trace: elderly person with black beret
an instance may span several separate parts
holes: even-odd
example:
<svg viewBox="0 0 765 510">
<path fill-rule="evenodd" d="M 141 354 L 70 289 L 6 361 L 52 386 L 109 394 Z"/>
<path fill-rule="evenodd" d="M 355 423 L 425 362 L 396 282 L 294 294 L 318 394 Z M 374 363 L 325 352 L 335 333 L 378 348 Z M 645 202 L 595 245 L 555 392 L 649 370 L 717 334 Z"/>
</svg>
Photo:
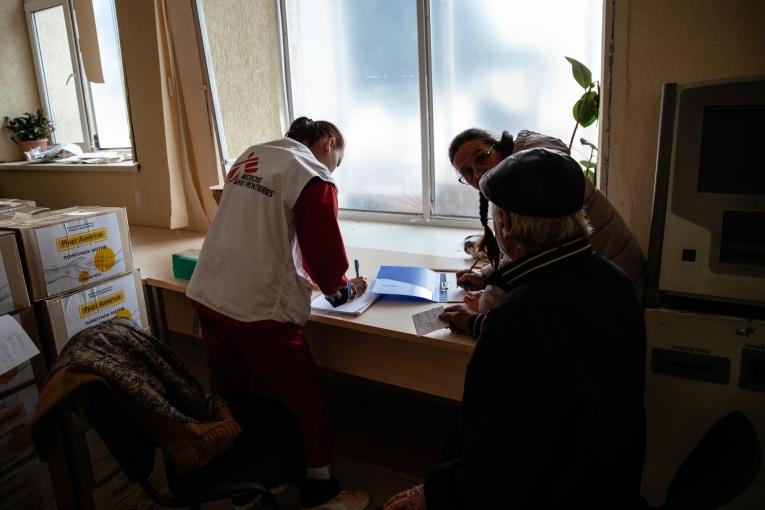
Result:
<svg viewBox="0 0 765 510">
<path fill-rule="evenodd" d="M 513 261 L 491 274 L 492 284 L 506 289 L 507 297 L 475 325 L 479 338 L 467 370 L 463 394 L 461 446 L 457 457 L 434 468 L 424 484 L 396 495 L 386 503 L 385 510 L 506 509 L 556 508 L 619 509 L 644 508 L 639 489 L 645 454 L 644 371 L 646 325 L 630 279 L 612 263 L 593 251 L 588 240 L 589 225 L 582 210 L 585 179 L 577 163 L 561 151 L 538 148 L 517 152 L 480 177 L 480 190 L 497 208 L 497 240 Z M 448 310 L 441 317 L 450 321 Z"/>
</svg>

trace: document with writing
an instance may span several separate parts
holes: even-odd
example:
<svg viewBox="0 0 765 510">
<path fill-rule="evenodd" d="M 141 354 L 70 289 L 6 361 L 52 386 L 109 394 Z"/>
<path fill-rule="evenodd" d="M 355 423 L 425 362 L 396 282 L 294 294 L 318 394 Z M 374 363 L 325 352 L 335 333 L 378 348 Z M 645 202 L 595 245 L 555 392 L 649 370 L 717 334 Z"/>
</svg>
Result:
<svg viewBox="0 0 765 510">
<path fill-rule="evenodd" d="M 364 294 L 344 304 L 334 308 L 321 293 L 312 299 L 311 307 L 313 311 L 317 311 L 349 315 L 358 316 L 370 307 L 380 296 L 368 290 Z"/>
<path fill-rule="evenodd" d="M 448 323 L 438 318 L 440 314 L 444 311 L 444 307 L 440 306 L 426 311 L 415 314 L 412 317 L 417 335 L 422 336 L 434 331 L 448 327 Z"/>
</svg>

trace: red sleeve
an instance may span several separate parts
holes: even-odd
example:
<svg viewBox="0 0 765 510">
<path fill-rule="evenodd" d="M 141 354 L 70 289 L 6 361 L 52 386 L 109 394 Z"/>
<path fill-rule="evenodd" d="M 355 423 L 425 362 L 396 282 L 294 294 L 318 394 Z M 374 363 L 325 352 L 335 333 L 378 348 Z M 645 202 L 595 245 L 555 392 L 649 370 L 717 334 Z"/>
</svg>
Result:
<svg viewBox="0 0 765 510">
<path fill-rule="evenodd" d="M 314 179 L 302 191 L 293 209 L 296 234 L 303 261 L 303 267 L 312 279 L 319 287 L 324 295 L 333 295 L 338 288 L 347 284 L 345 273 L 349 266 L 344 244 L 337 219 L 338 209 L 337 191 L 335 186 L 320 179 Z"/>
</svg>

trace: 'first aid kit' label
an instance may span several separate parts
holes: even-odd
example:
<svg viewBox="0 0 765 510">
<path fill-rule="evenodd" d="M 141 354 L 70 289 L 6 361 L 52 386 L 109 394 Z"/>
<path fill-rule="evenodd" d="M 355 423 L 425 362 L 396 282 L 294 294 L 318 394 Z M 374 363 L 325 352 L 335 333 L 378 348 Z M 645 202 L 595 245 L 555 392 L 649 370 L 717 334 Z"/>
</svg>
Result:
<svg viewBox="0 0 765 510">
<path fill-rule="evenodd" d="M 113 213 L 94 217 L 87 217 L 37 229 L 36 234 L 48 295 L 54 295 L 103 279 L 125 272 L 126 268 L 122 241 L 117 214 Z"/>
</svg>

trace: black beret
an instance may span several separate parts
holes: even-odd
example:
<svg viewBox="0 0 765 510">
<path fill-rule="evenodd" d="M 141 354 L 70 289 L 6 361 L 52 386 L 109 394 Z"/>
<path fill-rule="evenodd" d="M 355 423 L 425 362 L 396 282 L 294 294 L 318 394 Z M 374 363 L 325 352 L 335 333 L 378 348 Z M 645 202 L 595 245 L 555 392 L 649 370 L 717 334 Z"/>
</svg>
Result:
<svg viewBox="0 0 765 510">
<path fill-rule="evenodd" d="M 505 159 L 481 177 L 479 187 L 487 199 L 504 210 L 526 216 L 539 217 L 562 217 L 579 211 L 583 205 L 585 185 L 585 177 L 577 162 L 565 153 L 552 149 L 535 148 L 520 151 Z"/>
</svg>

